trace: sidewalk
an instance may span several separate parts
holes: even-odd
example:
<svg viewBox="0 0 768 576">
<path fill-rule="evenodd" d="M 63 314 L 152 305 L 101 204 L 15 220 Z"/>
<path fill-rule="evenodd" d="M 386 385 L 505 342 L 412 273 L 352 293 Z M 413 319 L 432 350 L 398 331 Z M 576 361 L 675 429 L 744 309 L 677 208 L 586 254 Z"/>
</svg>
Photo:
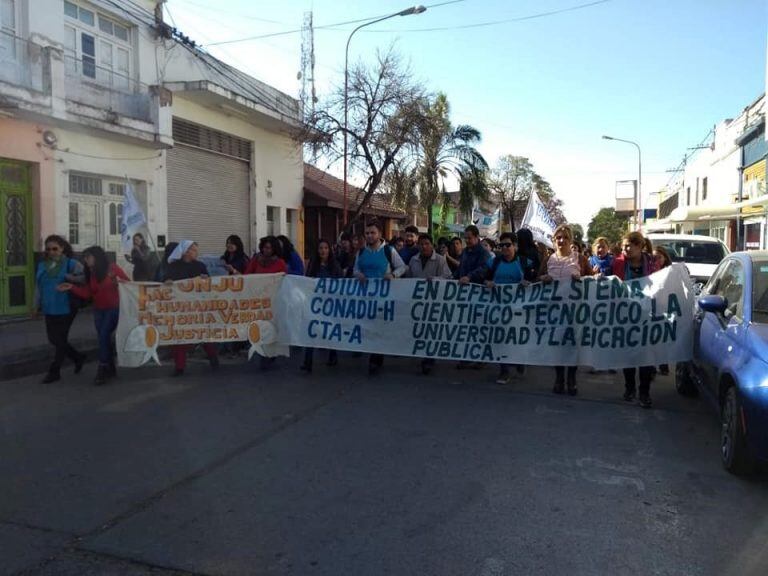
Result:
<svg viewBox="0 0 768 576">
<path fill-rule="evenodd" d="M 0 380 L 7 380 L 45 372 L 53 358 L 54 350 L 47 340 L 44 317 L 40 316 L 36 321 L 29 318 L 16 318 L 0 321 Z M 70 331 L 70 341 L 76 349 L 88 354 L 88 361 L 95 359 L 98 347 L 91 309 L 84 309 L 79 312 Z M 70 366 L 70 361 L 66 361 L 64 367 Z"/>
</svg>

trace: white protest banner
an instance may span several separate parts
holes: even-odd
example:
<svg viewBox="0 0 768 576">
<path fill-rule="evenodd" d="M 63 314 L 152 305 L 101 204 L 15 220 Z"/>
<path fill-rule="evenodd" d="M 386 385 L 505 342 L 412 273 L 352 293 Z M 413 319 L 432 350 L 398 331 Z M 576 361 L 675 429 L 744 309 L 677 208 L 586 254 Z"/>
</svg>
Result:
<svg viewBox="0 0 768 576">
<path fill-rule="evenodd" d="M 546 207 L 540 200 L 535 191 L 532 190 L 527 207 L 522 220 L 521 228 L 528 228 L 532 233 L 535 242 L 540 242 L 551 247 L 552 245 L 552 236 L 557 225 L 550 215 Z"/>
<path fill-rule="evenodd" d="M 489 287 L 446 280 L 432 281 L 416 279 L 385 280 L 372 278 L 364 284 L 354 279 L 315 279 L 286 275 L 279 293 L 276 315 L 282 342 L 286 344 L 385 354 L 442 359 L 537 365 L 586 365 L 601 369 L 659 365 L 691 359 L 692 349 L 694 298 L 690 279 L 684 267 L 677 264 L 646 278 L 623 282 L 617 278 L 586 278 L 565 283 L 539 283 L 527 286 L 514 284 Z"/>
<path fill-rule="evenodd" d="M 501 207 L 491 213 L 482 212 L 479 208 L 474 208 L 472 211 L 472 221 L 478 228 L 480 237 L 485 238 L 495 238 L 499 235 L 500 227 Z"/>
<path fill-rule="evenodd" d="M 119 365 L 133 367 L 142 365 L 152 359 L 159 364 L 157 346 L 214 342 L 247 341 L 251 344 L 249 356 L 256 352 L 266 356 L 287 355 L 287 347 L 277 344 L 278 334 L 274 317 L 275 300 L 283 274 L 265 274 L 241 276 L 199 277 L 166 284 L 129 282 L 120 284 L 120 315 L 116 338 Z"/>
<path fill-rule="evenodd" d="M 142 233 L 146 238 L 149 237 L 146 218 L 140 205 L 136 198 L 130 181 L 126 179 L 122 217 L 120 225 L 121 241 L 121 245 L 124 253 L 130 254 L 133 247 L 133 236 L 137 233 Z"/>
</svg>

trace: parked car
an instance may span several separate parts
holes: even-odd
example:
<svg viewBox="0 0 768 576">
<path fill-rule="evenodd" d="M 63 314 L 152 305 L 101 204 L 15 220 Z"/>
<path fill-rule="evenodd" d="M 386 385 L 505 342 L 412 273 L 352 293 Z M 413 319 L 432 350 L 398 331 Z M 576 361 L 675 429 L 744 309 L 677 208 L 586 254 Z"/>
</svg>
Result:
<svg viewBox="0 0 768 576">
<path fill-rule="evenodd" d="M 655 246 L 662 246 L 668 251 L 673 262 L 681 262 L 685 264 L 693 282 L 694 293 L 698 295 L 713 273 L 716 267 L 729 252 L 727 246 L 719 239 L 701 235 L 675 234 L 649 234 L 648 237 Z"/>
<path fill-rule="evenodd" d="M 758 461 L 768 460 L 768 251 L 733 253 L 723 260 L 703 290 L 703 295 L 698 299 L 695 317 L 694 356 L 692 362 L 679 364 L 676 369 L 676 387 L 681 394 L 690 395 L 700 392 L 719 411 L 721 418 L 721 459 L 725 468 L 734 473 L 749 473 Z"/>
</svg>

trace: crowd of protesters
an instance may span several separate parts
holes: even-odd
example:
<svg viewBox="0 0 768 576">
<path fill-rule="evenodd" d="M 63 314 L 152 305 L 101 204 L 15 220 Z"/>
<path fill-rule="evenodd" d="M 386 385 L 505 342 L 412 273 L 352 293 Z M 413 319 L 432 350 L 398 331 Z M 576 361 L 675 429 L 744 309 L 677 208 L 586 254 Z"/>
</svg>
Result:
<svg viewBox="0 0 768 576">
<path fill-rule="evenodd" d="M 342 234 L 335 245 L 328 239 L 319 239 L 306 265 L 287 236 L 261 237 L 256 254 L 249 256 L 240 237 L 233 235 L 226 238 L 224 252 L 220 259 L 222 268 L 230 275 L 284 273 L 319 278 L 356 278 L 362 282 L 376 278 L 454 279 L 461 283 L 482 284 L 490 288 L 502 284 L 566 281 L 591 276 L 616 276 L 625 281 L 643 277 L 672 264 L 664 247 L 655 247 L 638 232 L 626 233 L 618 245 L 611 246 L 605 237 L 596 238 L 589 247 L 576 238 L 568 225 L 557 226 L 552 238 L 553 248 L 535 242 L 530 229 L 502 233 L 498 239 L 482 238 L 476 225 L 467 226 L 462 237 L 441 237 L 437 241 L 414 226 L 406 227 L 402 235 L 385 242 L 380 224 L 373 220 L 365 225 L 364 234 Z M 99 361 L 95 384 L 103 384 L 116 375 L 112 338 L 117 327 L 119 312 L 118 282 L 129 280 L 118 264 L 109 262 L 103 249 L 95 245 L 82 252 L 83 264 L 73 256 L 71 246 L 64 238 L 54 235 L 45 240 L 45 258 L 39 264 L 36 275 L 36 309 L 44 313 L 48 339 L 55 349 L 54 359 L 43 381 L 49 383 L 59 379 L 62 362 L 69 357 L 80 373 L 85 356 L 73 348 L 67 338 L 78 308 L 92 300 L 99 345 Z M 133 236 L 133 249 L 126 259 L 133 264 L 133 281 L 167 282 L 209 275 L 206 264 L 198 259 L 198 245 L 190 239 L 168 244 L 161 260 L 150 250 L 141 234 Z M 626 401 L 638 400 L 642 407 L 651 407 L 650 386 L 656 372 L 668 373 L 668 366 L 646 366 L 623 369 Z M 578 395 L 577 366 L 556 366 L 552 393 Z M 191 345 L 172 346 L 175 376 L 183 375 Z M 526 366 L 501 364 L 496 383 L 509 384 L 512 370 L 523 375 Z M 201 344 L 213 370 L 219 367 L 218 347 L 212 343 Z M 384 355 L 369 354 L 368 374 L 376 374 L 383 365 Z M 313 368 L 314 350 L 306 347 L 301 370 L 311 372 Z M 435 359 L 426 358 L 421 361 L 421 372 L 428 375 L 435 365 Z M 329 350 L 326 365 L 338 365 L 338 351 Z M 459 361 L 457 369 L 480 367 L 482 363 Z M 227 349 L 235 353 L 244 347 L 230 343 Z M 262 367 L 268 366 L 274 359 L 262 358 Z"/>
</svg>

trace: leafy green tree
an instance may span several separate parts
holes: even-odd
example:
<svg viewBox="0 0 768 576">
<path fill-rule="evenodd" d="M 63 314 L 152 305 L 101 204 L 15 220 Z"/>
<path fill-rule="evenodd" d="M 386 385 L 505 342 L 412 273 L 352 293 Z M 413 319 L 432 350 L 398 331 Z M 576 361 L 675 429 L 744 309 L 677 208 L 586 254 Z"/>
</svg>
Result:
<svg viewBox="0 0 768 576">
<path fill-rule="evenodd" d="M 435 97 L 427 99 L 419 130 L 419 139 L 411 157 L 393 172 L 393 177 L 389 182 L 392 186 L 395 203 L 407 209 L 416 201 L 421 208 L 427 212 L 429 231 L 433 230 L 432 205 L 442 205 L 446 211 L 448 200 L 445 183 L 448 179 L 457 180 L 459 184 L 458 209 L 463 212 L 470 212 L 475 200 L 485 200 L 488 195 L 486 180 L 487 162 L 475 146 L 481 139 L 481 133 L 475 128 L 468 125 L 453 126 L 450 120 L 450 106 L 445 94 L 439 92 Z"/>
<path fill-rule="evenodd" d="M 601 236 L 606 237 L 611 244 L 619 242 L 622 236 L 628 230 L 628 220 L 624 217 L 617 214 L 614 208 L 602 208 L 597 212 L 588 225 L 588 237 L 591 242 Z"/>
<path fill-rule="evenodd" d="M 549 182 L 536 172 L 533 165 L 528 158 L 520 156 L 506 155 L 499 158 L 491 173 L 489 180 L 489 187 L 494 196 L 499 199 L 504 211 L 504 221 L 510 223 L 513 231 L 519 227 L 531 196 L 531 192 L 535 191 L 541 201 L 547 208 L 551 217 L 559 224 L 565 221 L 562 211 L 562 202 L 556 195 Z"/>
<path fill-rule="evenodd" d="M 584 232 L 583 228 L 581 224 L 576 223 L 570 225 L 573 232 L 574 238 L 577 242 L 584 242 Z"/>
</svg>

